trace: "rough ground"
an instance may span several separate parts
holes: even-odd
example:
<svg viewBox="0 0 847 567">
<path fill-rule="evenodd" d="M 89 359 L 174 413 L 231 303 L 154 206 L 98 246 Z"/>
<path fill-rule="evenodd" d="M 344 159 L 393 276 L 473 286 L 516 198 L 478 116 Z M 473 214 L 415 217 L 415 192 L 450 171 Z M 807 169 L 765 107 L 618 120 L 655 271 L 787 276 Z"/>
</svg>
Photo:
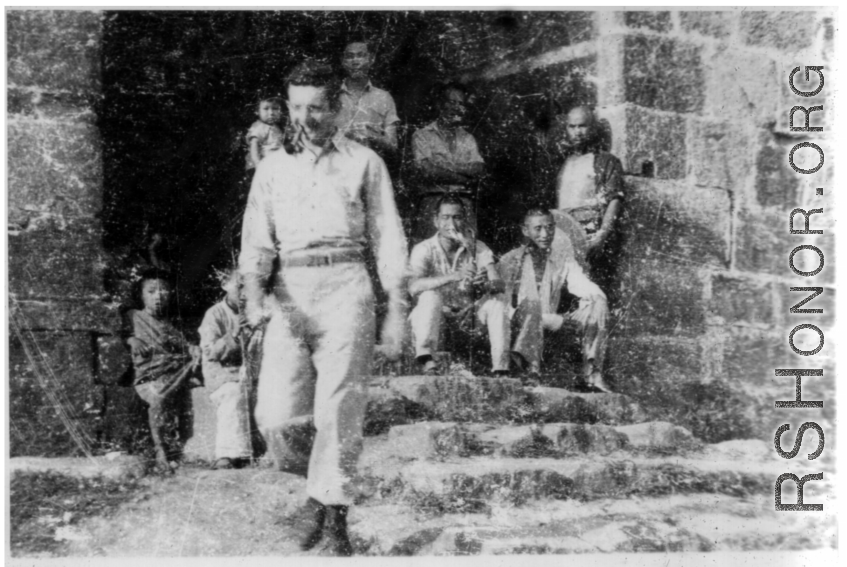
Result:
<svg viewBox="0 0 847 567">
<path fill-rule="evenodd" d="M 645 421 L 638 407 L 623 396 L 575 394 L 552 388 L 523 389 L 513 381 L 468 378 L 429 380 L 402 378 L 374 394 L 368 417 L 371 428 L 360 463 L 359 496 L 349 521 L 357 555 L 399 555 L 555 554 L 651 551 L 682 552 L 819 549 L 836 547 L 835 506 L 829 471 L 824 485 L 807 484 L 806 503 L 825 503 L 825 514 L 786 514 L 773 511 L 773 482 L 787 468 L 764 440 L 738 440 L 706 445 L 674 423 Z M 304 479 L 274 470 L 267 461 L 239 471 L 212 471 L 200 464 L 186 464 L 171 478 L 142 477 L 143 466 L 131 456 L 112 459 L 12 459 L 12 551 L 15 556 L 252 556 L 304 555 L 296 546 L 298 533 L 288 519 L 305 500 Z M 484 420 L 472 409 L 485 400 Z M 786 502 L 793 502 L 794 487 L 786 485 Z M 797 474 L 812 472 L 797 465 Z"/>
</svg>

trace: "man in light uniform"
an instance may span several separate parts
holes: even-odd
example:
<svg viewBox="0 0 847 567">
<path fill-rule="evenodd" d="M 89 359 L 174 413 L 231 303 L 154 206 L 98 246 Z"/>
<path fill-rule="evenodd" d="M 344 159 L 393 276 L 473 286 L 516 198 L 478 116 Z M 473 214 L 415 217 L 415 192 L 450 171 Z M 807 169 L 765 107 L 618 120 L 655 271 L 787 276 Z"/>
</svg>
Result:
<svg viewBox="0 0 847 567">
<path fill-rule="evenodd" d="M 390 93 L 373 85 L 369 78 L 369 73 L 374 61 L 374 56 L 367 42 L 361 41 L 352 41 L 347 44 L 342 57 L 342 67 L 346 76 L 341 88 L 341 107 L 336 118 L 336 124 L 342 134 L 372 149 L 385 159 L 397 152 L 398 144 L 397 126 L 400 120 L 397 114 L 395 103 Z"/>
<path fill-rule="evenodd" d="M 531 373 L 539 373 L 545 332 L 550 333 L 560 331 L 568 319 L 580 325 L 583 335 L 583 363 L 582 376 L 587 386 L 595 390 L 611 392 L 602 375 L 606 345 L 608 310 L 606 297 L 602 290 L 588 278 L 574 257 L 573 249 L 564 232 L 557 228 L 552 214 L 548 210 L 532 209 L 526 213 L 522 230 L 526 243 L 504 255 L 500 261 L 501 273 L 506 283 L 506 296 L 511 298 L 514 311 L 512 321 L 517 334 L 512 349 Z M 579 307 L 572 314 L 558 314 L 561 296 L 564 290 L 579 298 Z"/>
<path fill-rule="evenodd" d="M 459 324 L 459 330 L 470 331 L 478 327 L 487 330 L 491 349 L 492 369 L 495 374 L 508 373 L 510 358 L 509 352 L 510 330 L 504 291 L 505 286 L 497 271 L 493 252 L 482 242 L 474 239 L 467 229 L 465 207 L 458 197 L 447 195 L 439 200 L 436 214 L 432 217 L 438 233 L 413 247 L 410 257 L 409 293 L 418 300 L 410 316 L 417 360 L 425 374 L 436 373 L 436 364 L 431 355 L 438 351 L 443 324 L 447 318 L 453 324 L 470 321 L 463 326 Z"/>
<path fill-rule="evenodd" d="M 371 150 L 337 133 L 334 120 L 339 107 L 340 85 L 330 66 L 307 60 L 296 67 L 288 77 L 288 108 L 296 135 L 286 149 L 267 156 L 256 169 L 245 215 L 239 268 L 244 277 L 246 323 L 254 328 L 266 321 L 255 418 L 280 469 L 301 472 L 307 467 L 307 503 L 301 527 L 306 529 L 301 545 L 305 550 L 315 546 L 327 532 L 333 554 L 352 554 L 346 527 L 346 514 L 354 496 L 352 482 L 362 445 L 362 429 L 367 396 L 366 381 L 370 371 L 375 340 L 374 294 L 363 258 L 372 253 L 382 285 L 390 300 L 382 331 L 382 348 L 389 359 L 399 356 L 405 313 L 401 290 L 406 258 L 406 244 L 385 163 Z M 296 426 L 314 414 L 314 441 L 298 438 Z"/>
<path fill-rule="evenodd" d="M 466 223 L 476 231 L 476 213 L 477 185 L 485 170 L 485 165 L 474 137 L 462 125 L 467 109 L 466 90 L 459 84 L 448 84 L 442 88 L 440 112 L 438 119 L 415 132 L 412 138 L 413 156 L 419 179 L 417 190 L 418 202 L 413 238 L 420 240 L 428 237 L 431 230 L 431 220 L 436 213 L 436 204 L 443 195 L 450 193 L 460 196 L 467 212 Z"/>
<path fill-rule="evenodd" d="M 570 215 L 577 220 L 585 231 L 587 238 L 587 258 L 592 279 L 608 294 L 611 290 L 616 270 L 619 241 L 618 220 L 621 214 L 625 197 L 622 166 L 617 158 L 600 147 L 601 138 L 598 124 L 591 109 L 582 105 L 573 109 L 567 114 L 565 130 L 569 154 L 557 178 L 556 193 L 557 209 Z"/>
</svg>

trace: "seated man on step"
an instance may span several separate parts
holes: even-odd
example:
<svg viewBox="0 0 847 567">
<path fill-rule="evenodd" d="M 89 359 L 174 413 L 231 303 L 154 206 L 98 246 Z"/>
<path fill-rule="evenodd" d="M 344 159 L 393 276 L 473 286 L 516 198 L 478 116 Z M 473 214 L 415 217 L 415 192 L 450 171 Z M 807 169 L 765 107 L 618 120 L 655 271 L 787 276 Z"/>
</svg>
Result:
<svg viewBox="0 0 847 567">
<path fill-rule="evenodd" d="M 492 251 L 483 243 L 475 239 L 471 229 L 466 225 L 467 211 L 461 199 L 448 194 L 440 198 L 433 220 L 438 233 L 418 244 L 411 251 L 409 289 L 412 296 L 417 298 L 417 304 L 410 315 L 417 360 L 425 374 L 437 374 L 437 365 L 432 356 L 438 351 L 444 323 L 448 323 L 465 333 L 487 328 L 492 360 L 492 368 L 495 374 L 508 374 L 510 333 L 503 281 L 499 276 Z"/>
<path fill-rule="evenodd" d="M 608 311 L 606 296 L 598 286 L 590 280 L 574 258 L 565 233 L 557 228 L 550 210 L 532 209 L 526 213 L 522 230 L 526 243 L 501 257 L 501 269 L 507 289 L 506 294 L 511 300 L 513 309 L 512 322 L 517 334 L 512 348 L 517 364 L 531 374 L 539 373 L 545 333 L 553 333 L 562 329 L 566 320 L 577 322 L 582 329 L 583 361 L 582 375 L 587 387 L 596 391 L 611 392 L 602 375 L 606 343 Z M 563 290 L 579 298 L 579 307 L 572 313 L 560 314 L 558 309 Z"/>
</svg>

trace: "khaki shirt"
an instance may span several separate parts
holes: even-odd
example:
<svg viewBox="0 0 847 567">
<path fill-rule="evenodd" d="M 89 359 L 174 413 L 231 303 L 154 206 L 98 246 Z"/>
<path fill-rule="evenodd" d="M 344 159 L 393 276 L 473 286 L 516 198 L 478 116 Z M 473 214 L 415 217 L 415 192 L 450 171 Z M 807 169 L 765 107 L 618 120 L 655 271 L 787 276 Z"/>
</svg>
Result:
<svg viewBox="0 0 847 567">
<path fill-rule="evenodd" d="M 348 131 L 364 131 L 366 126 L 369 125 L 377 129 L 380 133 L 384 134 L 387 127 L 400 121 L 396 111 L 394 100 L 388 92 L 373 86 L 369 80 L 362 95 L 357 100 L 347 88 L 345 80 L 340 95 L 341 108 L 336 117 L 336 126 L 343 135 Z"/>
<path fill-rule="evenodd" d="M 244 274 L 271 275 L 275 258 L 284 258 L 293 253 L 313 249 L 364 248 L 371 245 L 382 287 L 387 291 L 399 289 L 404 275 L 407 245 L 396 206 L 391 181 L 384 162 L 375 152 L 343 136 L 339 133 L 316 155 L 295 140 L 295 152 L 291 154 L 284 150 L 272 152 L 258 166 L 252 184 L 244 217 L 239 269 Z"/>
<path fill-rule="evenodd" d="M 461 127 L 456 128 L 453 136 L 441 128 L 436 120 L 428 125 L 419 129 L 413 134 L 412 143 L 414 159 L 417 164 L 426 161 L 449 170 L 453 170 L 455 165 L 462 164 L 484 163 L 475 139 L 468 131 Z M 425 192 L 465 192 L 469 190 L 463 185 L 440 184 L 421 188 Z"/>
</svg>

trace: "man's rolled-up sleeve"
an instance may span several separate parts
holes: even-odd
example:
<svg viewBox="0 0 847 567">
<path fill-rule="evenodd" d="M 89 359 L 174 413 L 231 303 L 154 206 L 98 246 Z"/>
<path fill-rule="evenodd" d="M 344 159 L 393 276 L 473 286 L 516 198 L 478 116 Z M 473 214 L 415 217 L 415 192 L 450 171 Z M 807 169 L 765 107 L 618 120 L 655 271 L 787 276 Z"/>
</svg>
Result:
<svg viewBox="0 0 847 567">
<path fill-rule="evenodd" d="M 385 163 L 374 153 L 370 158 L 366 174 L 364 193 L 366 200 L 368 233 L 382 286 L 388 292 L 400 290 L 402 284 L 406 267 L 407 243 L 395 201 L 392 184 Z"/>
<path fill-rule="evenodd" d="M 565 263 L 564 270 L 564 280 L 565 288 L 573 295 L 581 299 L 591 299 L 601 297 L 605 299 L 605 294 L 598 285 L 591 281 L 584 271 L 575 260 L 569 260 Z"/>
<path fill-rule="evenodd" d="M 254 176 L 243 220 L 241 251 L 239 257 L 239 270 L 242 274 L 264 276 L 270 275 L 276 253 L 276 235 L 272 207 L 270 199 L 271 191 L 270 182 L 272 178 L 268 167 L 261 167 L 268 164 L 260 164 Z"/>
</svg>

